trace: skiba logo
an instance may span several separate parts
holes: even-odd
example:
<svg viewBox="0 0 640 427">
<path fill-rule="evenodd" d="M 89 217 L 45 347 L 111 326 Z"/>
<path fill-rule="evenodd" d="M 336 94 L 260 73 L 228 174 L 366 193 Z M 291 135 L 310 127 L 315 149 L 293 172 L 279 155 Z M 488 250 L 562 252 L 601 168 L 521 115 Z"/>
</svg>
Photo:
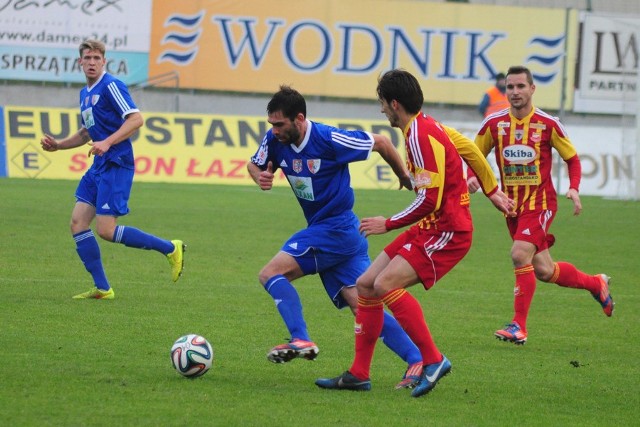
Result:
<svg viewBox="0 0 640 427">
<path fill-rule="evenodd" d="M 526 145 L 512 145 L 503 148 L 502 153 L 503 158 L 511 164 L 526 164 L 530 163 L 538 157 L 534 148 Z"/>
</svg>

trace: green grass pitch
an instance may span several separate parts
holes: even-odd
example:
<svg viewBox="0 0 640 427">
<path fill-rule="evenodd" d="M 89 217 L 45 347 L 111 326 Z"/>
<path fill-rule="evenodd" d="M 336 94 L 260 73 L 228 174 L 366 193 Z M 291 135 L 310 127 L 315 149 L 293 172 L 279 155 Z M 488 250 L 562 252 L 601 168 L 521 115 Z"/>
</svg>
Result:
<svg viewBox="0 0 640 427">
<path fill-rule="evenodd" d="M 255 187 L 135 183 L 130 206 L 132 213 L 119 222 L 171 239 L 180 238 L 188 245 L 183 278 L 172 284 L 168 264 L 160 254 L 100 242 L 106 272 L 117 294 L 114 301 L 78 301 L 70 297 L 91 287 L 90 278 L 77 257 L 68 226 L 76 182 L 4 179 L 0 182 L 0 419 L 5 426 L 174 426 L 191 425 L 242 426 L 294 425 L 327 426 L 549 426 L 554 425 L 607 426 L 637 425 L 640 403 L 639 333 L 640 309 L 639 273 L 640 203 L 583 196 L 584 214 L 573 218 L 570 202 L 563 198 L 552 231 L 558 240 L 552 251 L 555 260 L 568 260 L 586 272 L 612 275 L 612 294 L 617 304 L 613 318 L 606 318 L 588 293 L 540 283 L 529 316 L 529 343 L 520 347 L 497 341 L 492 333 L 511 319 L 513 278 L 509 254 L 510 242 L 502 217 L 482 195 L 471 196 L 475 228 L 473 248 L 459 266 L 427 293 L 417 286 L 410 291 L 420 300 L 437 344 L 453 363 L 453 370 L 428 396 L 414 400 L 406 390 L 393 390 L 406 366 L 380 343 L 372 365 L 373 390 L 367 393 L 326 391 L 314 386 L 315 378 L 336 375 L 350 367 L 353 354 L 353 315 L 333 308 L 315 275 L 297 281 L 310 333 L 321 349 L 317 361 L 296 360 L 280 366 L 267 362 L 265 353 L 288 336 L 271 299 L 257 282 L 258 271 L 277 251 L 287 237 L 306 223 L 288 187 L 264 193 Z M 212 369 L 200 379 L 186 380 L 173 370 L 168 352 L 174 340 L 186 333 L 200 333 L 212 343 L 215 357 Z M 370 190 L 356 192 L 356 213 L 360 216 L 395 214 L 414 198 L 408 191 Z M 396 233 L 370 237 L 370 253 L 373 258 Z"/>
</svg>

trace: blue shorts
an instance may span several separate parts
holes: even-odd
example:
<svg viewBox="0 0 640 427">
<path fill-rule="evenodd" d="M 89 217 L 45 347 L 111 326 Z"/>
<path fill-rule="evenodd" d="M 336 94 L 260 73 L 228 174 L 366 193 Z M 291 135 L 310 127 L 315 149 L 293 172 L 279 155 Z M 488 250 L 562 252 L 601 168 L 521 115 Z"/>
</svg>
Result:
<svg viewBox="0 0 640 427">
<path fill-rule="evenodd" d="M 325 290 L 333 303 L 337 308 L 342 308 L 348 305 L 340 294 L 342 288 L 355 286 L 356 279 L 365 272 L 370 264 L 370 259 L 368 255 L 368 241 L 358 232 L 359 222 L 354 214 L 343 219 L 339 225 L 331 224 L 315 224 L 297 232 L 286 241 L 280 250 L 294 257 L 305 275 L 319 274 Z"/>
<path fill-rule="evenodd" d="M 133 169 L 124 168 L 114 163 L 109 163 L 99 173 L 90 168 L 80 180 L 75 195 L 77 201 L 87 203 L 95 207 L 97 215 L 102 215 L 119 217 L 126 215 L 129 211 L 128 202 L 133 181 L 134 171 Z"/>
</svg>

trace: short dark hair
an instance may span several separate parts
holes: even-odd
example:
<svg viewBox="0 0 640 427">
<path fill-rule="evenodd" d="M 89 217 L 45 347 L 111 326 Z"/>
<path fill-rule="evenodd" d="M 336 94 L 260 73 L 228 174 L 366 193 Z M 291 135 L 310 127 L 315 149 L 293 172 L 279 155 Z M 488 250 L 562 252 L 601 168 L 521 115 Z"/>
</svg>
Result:
<svg viewBox="0 0 640 427">
<path fill-rule="evenodd" d="M 100 41 L 91 39 L 87 39 L 82 42 L 79 47 L 79 53 L 81 58 L 83 55 L 83 51 L 88 49 L 89 50 L 96 50 L 101 53 L 104 58 L 106 51 L 105 44 Z"/>
<path fill-rule="evenodd" d="M 531 72 L 528 68 L 524 66 L 519 65 L 517 66 L 512 66 L 508 69 L 507 74 L 507 76 L 511 74 L 526 74 L 527 80 L 530 85 L 533 85 L 534 81 L 533 82 L 533 77 Z"/>
<path fill-rule="evenodd" d="M 272 114 L 278 111 L 282 112 L 283 116 L 293 121 L 300 112 L 306 117 L 306 102 L 303 96 L 296 90 L 287 85 L 281 85 L 279 91 L 273 95 L 267 106 L 267 113 Z"/>
<path fill-rule="evenodd" d="M 500 72 L 495 75 L 495 80 L 498 81 L 506 78 L 506 75 L 504 73 Z"/>
<path fill-rule="evenodd" d="M 424 100 L 423 93 L 417 80 L 413 75 L 406 71 L 401 69 L 395 69 L 386 72 L 378 78 L 377 93 L 379 100 L 385 100 L 388 104 L 394 99 L 403 106 L 407 113 L 412 114 L 416 114 L 421 110 Z"/>
</svg>

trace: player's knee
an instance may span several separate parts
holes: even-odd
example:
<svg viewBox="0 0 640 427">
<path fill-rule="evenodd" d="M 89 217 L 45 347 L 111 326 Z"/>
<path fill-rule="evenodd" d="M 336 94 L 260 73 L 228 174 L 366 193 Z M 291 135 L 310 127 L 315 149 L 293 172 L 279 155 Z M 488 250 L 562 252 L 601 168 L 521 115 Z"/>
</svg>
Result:
<svg viewBox="0 0 640 427">
<path fill-rule="evenodd" d="M 258 275 L 258 279 L 262 286 L 264 286 L 267 282 L 271 276 L 268 275 L 264 270 L 261 270 Z"/>
<path fill-rule="evenodd" d="M 275 276 L 281 274 L 281 273 L 277 271 L 268 264 L 268 265 L 264 266 L 258 275 L 259 282 L 264 286 L 265 286 L 270 279 Z"/>
<path fill-rule="evenodd" d="M 106 241 L 112 242 L 114 241 L 115 225 L 113 226 L 108 226 L 98 221 L 96 225 L 96 231 L 99 237 Z"/>
<path fill-rule="evenodd" d="M 77 234 L 78 233 L 89 229 L 90 228 L 89 224 L 88 224 L 83 221 L 82 222 L 74 218 L 71 218 L 70 225 L 70 230 L 73 235 Z"/>
<path fill-rule="evenodd" d="M 543 265 L 541 266 L 534 266 L 534 270 L 536 278 L 541 281 L 545 282 L 549 282 L 552 278 L 554 273 L 554 270 L 553 265 L 550 269 L 549 266 Z"/>
<path fill-rule="evenodd" d="M 530 255 L 527 251 L 521 250 L 518 248 L 513 248 L 511 252 L 511 257 L 514 267 L 518 268 L 526 265 L 531 263 L 531 259 Z"/>
<path fill-rule="evenodd" d="M 98 227 L 97 232 L 99 236 L 99 237 L 106 241 L 112 242 L 113 240 L 113 231 L 109 230 L 99 229 Z"/>
<path fill-rule="evenodd" d="M 373 281 L 369 280 L 365 275 L 361 275 L 356 281 L 356 287 L 358 295 L 361 295 L 371 297 L 373 293 Z"/>
</svg>

